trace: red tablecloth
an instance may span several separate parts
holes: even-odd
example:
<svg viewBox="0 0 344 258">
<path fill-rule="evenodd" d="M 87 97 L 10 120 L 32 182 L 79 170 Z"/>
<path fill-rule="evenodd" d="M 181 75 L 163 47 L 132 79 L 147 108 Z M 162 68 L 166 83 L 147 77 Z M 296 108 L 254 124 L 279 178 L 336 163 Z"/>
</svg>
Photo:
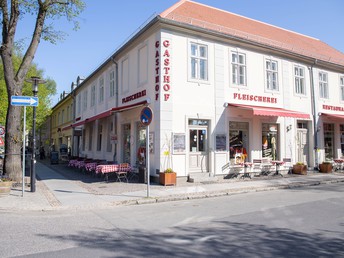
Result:
<svg viewBox="0 0 344 258">
<path fill-rule="evenodd" d="M 98 164 L 97 162 L 93 162 L 85 164 L 85 170 L 91 172 L 91 171 L 95 171 Z"/>
<path fill-rule="evenodd" d="M 110 164 L 108 165 L 100 165 L 96 166 L 96 172 L 97 174 L 100 173 L 104 174 L 114 172 L 129 172 L 131 171 L 131 167 L 130 165 L 116 164 Z"/>
</svg>

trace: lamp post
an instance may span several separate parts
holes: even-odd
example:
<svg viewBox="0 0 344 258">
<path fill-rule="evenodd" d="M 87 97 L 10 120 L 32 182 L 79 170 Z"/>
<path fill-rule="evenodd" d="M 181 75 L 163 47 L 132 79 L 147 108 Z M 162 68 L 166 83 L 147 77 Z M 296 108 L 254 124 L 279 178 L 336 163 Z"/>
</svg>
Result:
<svg viewBox="0 0 344 258">
<path fill-rule="evenodd" d="M 31 192 L 35 192 L 36 190 L 36 178 L 35 163 L 36 143 L 36 106 L 33 106 L 33 116 L 32 135 L 32 150 L 31 169 L 32 167 L 30 181 Z M 32 76 L 31 79 L 27 79 L 26 82 L 28 82 L 32 83 L 32 90 L 34 97 L 37 97 L 38 91 L 38 84 L 43 84 L 47 81 L 45 81 L 36 76 Z"/>
</svg>

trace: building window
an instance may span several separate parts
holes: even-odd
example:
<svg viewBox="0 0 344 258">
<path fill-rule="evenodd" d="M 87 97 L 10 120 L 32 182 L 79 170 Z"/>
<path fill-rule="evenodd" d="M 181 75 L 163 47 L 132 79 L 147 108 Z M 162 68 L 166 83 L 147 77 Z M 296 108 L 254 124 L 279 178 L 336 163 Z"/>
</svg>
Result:
<svg viewBox="0 0 344 258">
<path fill-rule="evenodd" d="M 91 151 L 92 149 L 93 135 L 93 127 L 92 125 L 89 129 L 89 135 L 88 150 Z"/>
<path fill-rule="evenodd" d="M 80 114 L 81 112 L 81 94 L 79 94 L 78 97 L 77 109 L 77 113 Z"/>
<path fill-rule="evenodd" d="M 239 164 L 249 160 L 248 154 L 247 149 L 248 151 L 249 141 L 248 143 L 249 135 L 249 124 L 246 122 L 229 122 L 229 148 L 230 160 L 231 164 Z"/>
<path fill-rule="evenodd" d="M 320 98 L 323 98 L 327 99 L 329 98 L 328 85 L 328 78 L 327 73 L 323 72 L 319 72 L 319 90 Z"/>
<path fill-rule="evenodd" d="M 232 83 L 237 85 L 246 86 L 246 56 L 243 54 L 235 52 L 232 52 L 232 61 L 231 59 L 232 65 Z"/>
<path fill-rule="evenodd" d="M 95 104 L 96 94 L 96 86 L 94 85 L 92 85 L 91 90 L 91 101 L 90 105 L 92 108 Z"/>
<path fill-rule="evenodd" d="M 86 89 L 83 94 L 83 110 L 85 111 L 87 108 L 87 102 L 88 94 L 86 93 L 88 93 Z"/>
<path fill-rule="evenodd" d="M 99 79 L 99 103 L 103 102 L 104 98 L 104 79 L 103 77 Z"/>
<path fill-rule="evenodd" d="M 138 69 L 139 81 L 139 85 L 142 85 L 146 83 L 148 79 L 148 50 L 147 45 L 145 45 L 138 50 Z"/>
<path fill-rule="evenodd" d="M 108 132 L 107 136 L 108 134 L 107 147 L 107 152 L 111 152 L 112 150 L 112 142 L 114 135 L 113 128 L 114 130 L 113 122 L 110 122 L 108 126 Z"/>
<path fill-rule="evenodd" d="M 64 108 L 62 111 L 61 123 L 63 124 L 65 122 L 64 113 Z"/>
<path fill-rule="evenodd" d="M 341 152 L 341 156 L 344 156 L 344 124 L 341 124 L 340 127 L 340 136 Z"/>
<path fill-rule="evenodd" d="M 101 151 L 102 145 L 102 125 L 98 125 L 98 130 L 97 145 L 97 151 Z"/>
<path fill-rule="evenodd" d="M 324 144 L 325 156 L 325 160 L 332 160 L 334 157 L 334 124 L 325 123 L 323 124 L 324 132 Z"/>
<path fill-rule="evenodd" d="M 340 79 L 340 89 L 341 97 L 341 101 L 344 101 L 344 76 L 341 76 Z"/>
<path fill-rule="evenodd" d="M 61 115 L 59 111 L 58 116 L 58 125 L 62 124 L 61 123 Z"/>
<path fill-rule="evenodd" d="M 190 66 L 191 64 L 191 77 L 192 79 L 201 80 L 208 80 L 208 51 L 207 46 L 193 43 L 191 45 Z"/>
<path fill-rule="evenodd" d="M 294 69 L 295 87 L 295 93 L 298 94 L 304 95 L 306 94 L 305 83 L 305 79 L 304 68 L 299 66 L 295 66 Z"/>
<path fill-rule="evenodd" d="M 68 106 L 67 105 L 66 117 L 66 121 L 69 121 L 70 119 L 69 115 L 70 116 L 69 110 L 71 108 Z"/>
<path fill-rule="evenodd" d="M 279 146 L 278 142 L 279 134 L 278 125 L 276 124 L 271 124 L 263 123 L 262 126 L 262 157 L 265 158 L 270 158 L 273 160 L 278 160 L 279 157 L 278 152 L 279 154 Z"/>
<path fill-rule="evenodd" d="M 109 79 L 110 83 L 110 97 L 113 97 L 115 94 L 115 77 L 114 73 L 115 73 L 113 69 L 112 71 L 110 71 L 109 77 L 110 81 Z"/>
<path fill-rule="evenodd" d="M 266 60 L 266 78 L 267 90 L 279 91 L 278 84 L 278 64 L 276 61 L 270 60 Z"/>
</svg>

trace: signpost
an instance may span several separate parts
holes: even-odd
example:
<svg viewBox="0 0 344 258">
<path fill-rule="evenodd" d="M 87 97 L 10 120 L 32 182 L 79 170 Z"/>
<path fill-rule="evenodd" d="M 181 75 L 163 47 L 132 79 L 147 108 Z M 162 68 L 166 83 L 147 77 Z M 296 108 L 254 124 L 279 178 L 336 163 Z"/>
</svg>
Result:
<svg viewBox="0 0 344 258">
<path fill-rule="evenodd" d="M 38 97 L 24 96 L 11 96 L 11 105 L 16 106 L 30 106 L 37 107 L 38 105 Z"/>
<path fill-rule="evenodd" d="M 22 149 L 23 147 L 23 151 L 22 156 L 23 154 L 22 163 L 22 197 L 24 196 L 25 180 L 25 141 L 26 121 L 26 106 L 38 107 L 38 97 L 24 96 L 11 96 L 11 105 L 16 106 L 23 106 L 24 108 L 24 112 L 23 131 L 23 144 Z"/>
<path fill-rule="evenodd" d="M 149 148 L 149 125 L 151 122 L 153 117 L 153 113 L 151 109 L 147 106 L 142 109 L 140 116 L 140 120 L 143 126 L 146 126 L 146 164 L 147 184 L 147 198 L 151 197 L 150 196 L 150 187 L 149 189 L 150 183 L 150 171 Z"/>
</svg>

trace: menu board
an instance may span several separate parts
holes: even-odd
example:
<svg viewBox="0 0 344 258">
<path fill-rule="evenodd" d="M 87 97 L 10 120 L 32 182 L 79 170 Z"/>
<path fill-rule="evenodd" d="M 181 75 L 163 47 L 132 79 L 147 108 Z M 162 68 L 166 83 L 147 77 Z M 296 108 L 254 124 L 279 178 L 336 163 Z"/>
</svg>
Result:
<svg viewBox="0 0 344 258">
<path fill-rule="evenodd" d="M 179 134 L 173 134 L 173 153 L 185 153 L 186 145 L 185 144 L 186 139 L 185 134 L 181 133 Z"/>
<path fill-rule="evenodd" d="M 224 134 L 220 134 L 216 135 L 216 151 L 226 151 L 226 135 Z"/>
</svg>

